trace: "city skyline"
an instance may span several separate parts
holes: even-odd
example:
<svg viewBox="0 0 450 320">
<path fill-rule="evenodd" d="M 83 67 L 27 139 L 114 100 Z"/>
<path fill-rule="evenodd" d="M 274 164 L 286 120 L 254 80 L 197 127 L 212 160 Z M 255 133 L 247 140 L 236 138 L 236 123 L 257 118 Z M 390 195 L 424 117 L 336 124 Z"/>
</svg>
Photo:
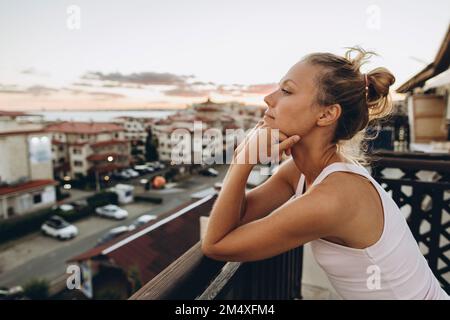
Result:
<svg viewBox="0 0 450 320">
<path fill-rule="evenodd" d="M 450 3 L 443 1 L 433 1 L 433 6 L 411 1 L 348 1 L 345 5 L 324 1 L 309 2 L 287 1 L 277 2 L 197 1 L 186 3 L 180 1 L 150 2 L 63 1 L 17 2 L 12 5 L 0 0 L 0 109 L 42 110 L 65 109 L 73 110 L 94 109 L 99 110 L 161 108 L 182 108 L 191 103 L 202 102 L 209 97 L 216 102 L 235 101 L 252 104 L 264 105 L 263 96 L 277 87 L 277 83 L 294 63 L 310 52 L 327 51 L 342 55 L 348 46 L 358 45 L 381 54 L 364 67 L 371 69 L 377 66 L 385 66 L 395 74 L 397 79 L 394 89 L 433 60 L 447 28 Z"/>
</svg>

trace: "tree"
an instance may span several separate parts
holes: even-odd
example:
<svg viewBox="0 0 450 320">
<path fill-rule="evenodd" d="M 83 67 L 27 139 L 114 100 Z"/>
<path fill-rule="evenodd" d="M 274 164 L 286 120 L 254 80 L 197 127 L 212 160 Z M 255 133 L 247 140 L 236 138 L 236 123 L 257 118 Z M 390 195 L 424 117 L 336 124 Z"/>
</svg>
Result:
<svg viewBox="0 0 450 320">
<path fill-rule="evenodd" d="M 157 150 L 158 144 L 158 140 L 156 136 L 153 136 L 151 128 L 150 127 L 147 131 L 148 135 L 147 136 L 145 150 L 146 148 L 146 157 L 147 161 L 157 161 L 159 158 Z"/>
<path fill-rule="evenodd" d="M 133 266 L 129 268 L 128 273 L 128 277 L 130 280 L 132 287 L 132 291 L 133 293 L 140 289 L 142 287 L 141 278 L 140 274 L 139 269 L 137 266 Z"/>
<path fill-rule="evenodd" d="M 49 286 L 50 288 L 48 281 L 44 279 L 34 279 L 30 281 L 24 286 L 24 295 L 28 298 L 32 300 L 44 300 L 49 298 Z"/>
</svg>

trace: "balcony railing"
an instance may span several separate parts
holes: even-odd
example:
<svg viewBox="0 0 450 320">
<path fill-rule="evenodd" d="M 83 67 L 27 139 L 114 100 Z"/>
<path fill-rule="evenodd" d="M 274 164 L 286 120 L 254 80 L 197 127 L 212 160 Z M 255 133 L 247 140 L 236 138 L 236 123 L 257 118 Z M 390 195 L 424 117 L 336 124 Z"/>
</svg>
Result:
<svg viewBox="0 0 450 320">
<path fill-rule="evenodd" d="M 301 290 L 303 247 L 299 247 L 272 258 L 253 262 L 219 262 L 202 255 L 199 242 L 133 295 L 130 299 L 137 300 L 170 299 L 207 300 L 262 299 L 302 299 Z M 392 197 L 400 207 L 407 205 L 411 206 L 411 212 L 407 220 L 414 236 L 422 248 L 432 270 L 446 291 L 449 292 L 450 262 L 448 258 L 450 237 L 448 231 L 450 227 L 449 211 L 450 173 L 450 155 L 434 155 L 386 152 L 375 155 L 372 165 L 372 174 L 385 189 L 392 192 Z M 404 173 L 400 178 L 390 178 L 384 175 L 385 168 L 396 168 Z M 416 174 L 423 170 L 436 172 L 432 181 L 422 181 Z M 423 224 L 429 224 L 428 230 L 423 230 Z"/>
<path fill-rule="evenodd" d="M 431 269 L 445 291 L 450 294 L 450 174 L 450 154 L 442 154 L 402 153 L 386 152 L 376 154 L 372 163 L 372 175 L 391 195 L 393 199 L 399 207 L 409 206 L 410 213 L 407 219 L 409 226 Z M 403 175 L 398 178 L 389 178 L 386 174 L 386 168 L 399 169 Z M 428 179 L 420 178 L 421 171 L 428 173 Z"/>
<path fill-rule="evenodd" d="M 285 253 L 269 259 L 253 262 L 223 262 L 214 260 L 204 256 L 201 250 L 200 242 L 199 242 L 133 295 L 130 299 L 135 300 L 173 300 L 186 299 L 190 300 L 237 299 L 295 299 L 301 297 L 302 247 L 297 248 Z"/>
</svg>

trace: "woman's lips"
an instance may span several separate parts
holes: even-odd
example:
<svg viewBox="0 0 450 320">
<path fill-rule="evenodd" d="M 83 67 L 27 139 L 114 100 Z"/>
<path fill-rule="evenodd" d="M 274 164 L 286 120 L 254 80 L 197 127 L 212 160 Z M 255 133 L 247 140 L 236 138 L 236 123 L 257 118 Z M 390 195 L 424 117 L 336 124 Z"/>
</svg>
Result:
<svg viewBox="0 0 450 320">
<path fill-rule="evenodd" d="M 264 114 L 264 118 L 268 118 L 274 120 L 274 117 L 271 116 L 267 114 Z"/>
</svg>

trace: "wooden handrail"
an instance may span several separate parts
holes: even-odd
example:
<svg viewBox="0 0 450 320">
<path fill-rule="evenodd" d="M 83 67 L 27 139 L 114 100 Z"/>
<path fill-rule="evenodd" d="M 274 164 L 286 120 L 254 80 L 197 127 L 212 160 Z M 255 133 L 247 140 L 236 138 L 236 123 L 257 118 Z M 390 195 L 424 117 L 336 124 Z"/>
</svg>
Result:
<svg viewBox="0 0 450 320">
<path fill-rule="evenodd" d="M 190 249 L 134 294 L 130 298 L 130 300 L 161 300 L 168 299 L 172 300 L 179 299 L 194 299 L 204 291 L 204 290 L 220 271 L 225 264 L 224 262 L 213 260 L 203 255 L 201 248 L 201 243 L 200 241 Z M 201 277 L 197 276 L 201 273 Z"/>
</svg>

